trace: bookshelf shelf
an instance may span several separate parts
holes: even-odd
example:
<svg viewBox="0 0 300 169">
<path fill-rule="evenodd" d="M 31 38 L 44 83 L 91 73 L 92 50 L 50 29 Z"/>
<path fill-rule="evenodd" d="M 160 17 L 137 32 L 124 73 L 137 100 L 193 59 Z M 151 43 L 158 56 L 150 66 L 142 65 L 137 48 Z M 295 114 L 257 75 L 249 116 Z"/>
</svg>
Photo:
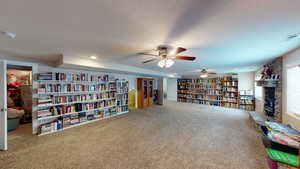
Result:
<svg viewBox="0 0 300 169">
<path fill-rule="evenodd" d="M 128 112 L 128 81 L 126 80 L 113 79 L 107 75 L 98 75 L 94 73 L 75 73 L 47 72 L 38 74 L 37 79 L 38 86 L 37 89 L 37 96 L 36 117 L 33 121 L 37 121 L 37 135 L 44 135 L 64 130 L 85 124 L 123 114 Z"/>
<path fill-rule="evenodd" d="M 99 119 L 96 119 L 80 123 L 69 126 L 68 127 L 57 130 L 44 133 L 38 135 L 41 136 L 49 134 L 58 132 L 68 129 L 83 125 L 91 123 L 102 120 L 107 119 L 120 115 L 128 113 L 130 111 L 124 111 L 126 112 L 121 112 L 114 115 L 108 117 L 104 117 Z"/>
<path fill-rule="evenodd" d="M 101 84 L 112 83 L 116 83 L 116 81 L 67 81 L 51 80 L 37 80 L 38 83 L 43 84 L 69 84 L 67 83 L 72 84 Z"/>
<path fill-rule="evenodd" d="M 80 101 L 72 102 L 64 103 L 52 104 L 42 105 L 38 105 L 39 108 L 48 107 L 63 105 L 69 105 L 79 103 L 91 103 L 101 101 L 108 100 L 112 100 L 117 98 L 105 98 L 103 99 L 90 100 L 84 101 Z"/>
<path fill-rule="evenodd" d="M 51 119 L 59 117 L 68 115 L 77 114 L 84 112 L 88 112 L 93 111 L 106 109 L 111 108 L 117 105 L 113 105 L 111 106 L 101 107 L 99 108 L 87 110 L 85 110 L 77 112 L 73 112 L 62 114 L 50 116 L 42 117 L 38 118 L 38 120 L 42 120 Z"/>
<path fill-rule="evenodd" d="M 244 93 L 247 91 L 241 91 L 240 98 L 240 109 L 241 109 L 249 111 L 254 111 L 255 109 L 255 97 L 252 95 L 248 94 L 248 95 Z"/>
<path fill-rule="evenodd" d="M 77 91 L 69 92 L 51 92 L 37 93 L 40 95 L 55 95 L 60 96 L 67 95 L 82 94 L 92 94 L 101 93 L 110 92 L 114 91 L 115 92 L 114 90 L 107 90 L 103 91 L 85 91 L 75 92 Z"/>
</svg>

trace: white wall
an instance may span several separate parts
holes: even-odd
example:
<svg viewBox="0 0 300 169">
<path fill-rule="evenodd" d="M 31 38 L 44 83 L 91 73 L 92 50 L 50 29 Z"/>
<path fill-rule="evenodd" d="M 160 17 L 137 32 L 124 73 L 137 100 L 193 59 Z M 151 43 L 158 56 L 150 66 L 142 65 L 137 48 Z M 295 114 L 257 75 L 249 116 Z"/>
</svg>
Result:
<svg viewBox="0 0 300 169">
<path fill-rule="evenodd" d="M 175 78 L 168 78 L 167 81 L 167 100 L 177 101 L 177 79 Z"/>
<path fill-rule="evenodd" d="M 260 70 L 256 72 L 246 72 L 240 73 L 238 74 L 239 86 L 239 91 L 244 90 L 251 90 L 254 92 L 255 100 L 255 111 L 263 114 L 264 105 L 263 96 L 263 88 L 259 86 L 256 86 L 256 85 L 255 81 L 257 80 L 256 77 L 257 74 L 260 74 L 261 70 Z"/>
<path fill-rule="evenodd" d="M 282 80 L 283 90 L 283 104 L 282 102 L 283 110 L 283 123 L 291 124 L 294 127 L 299 130 L 300 130 L 300 118 L 295 116 L 293 113 L 291 113 L 287 112 L 287 94 L 286 96 L 287 90 L 287 69 L 290 67 L 296 66 L 300 64 L 300 48 L 297 49 L 287 54 L 283 57 L 283 75 Z M 300 78 L 300 75 L 299 76 Z"/>
<path fill-rule="evenodd" d="M 254 77 L 254 87 L 255 103 L 255 111 L 260 113 L 264 114 L 264 102 L 263 87 L 261 86 L 257 86 L 255 81 L 258 80 L 260 80 L 260 76 L 262 69 L 261 69 L 257 71 L 256 70 Z"/>
<path fill-rule="evenodd" d="M 239 91 L 244 90 L 250 90 L 254 91 L 254 82 L 255 72 L 244 72 L 242 73 L 238 73 L 238 83 Z"/>
</svg>

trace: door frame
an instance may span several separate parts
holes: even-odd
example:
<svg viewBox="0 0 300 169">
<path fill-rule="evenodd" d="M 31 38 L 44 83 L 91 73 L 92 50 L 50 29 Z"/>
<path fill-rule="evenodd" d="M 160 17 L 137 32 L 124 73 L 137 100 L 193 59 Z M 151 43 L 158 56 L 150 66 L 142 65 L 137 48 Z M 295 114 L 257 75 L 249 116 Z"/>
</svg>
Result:
<svg viewBox="0 0 300 169">
<path fill-rule="evenodd" d="M 7 84 L 6 86 L 7 80 L 6 72 L 7 70 L 7 64 L 5 60 L 0 60 L 0 90 L 1 88 L 0 95 L 0 150 L 4 150 L 4 151 L 8 149 L 7 142 Z M 1 85 L 2 83 L 3 85 L 3 86 Z"/>
<path fill-rule="evenodd" d="M 6 78 L 7 65 L 24 66 L 33 68 L 32 69 L 32 90 L 36 88 L 37 86 L 37 84 L 34 79 L 35 79 L 35 76 L 38 72 L 38 64 L 34 63 L 17 61 L 7 60 L 0 60 L 1 61 L 3 61 L 5 65 L 5 73 L 4 78 L 2 78 L 0 77 L 0 79 L 5 79 L 5 83 L 7 83 Z M 5 126 L 5 130 L 3 131 L 6 131 L 4 135 L 5 135 L 4 145 L 5 145 L 3 150 L 8 150 L 7 130 L 7 111 L 5 111 L 5 117 L 6 117 L 4 121 Z M 34 124 L 34 119 L 35 105 L 33 101 L 32 108 L 32 133 L 34 134 L 33 128 Z M 7 109 L 7 87 L 6 85 L 4 86 L 5 90 L 4 94 L 5 96 L 4 101 L 6 109 Z M 34 100 L 35 96 L 34 91 L 32 94 L 32 100 Z M 1 149 L 1 145 L 0 146 L 0 151 Z M 1 139 L 0 142 L 1 143 Z"/>
</svg>

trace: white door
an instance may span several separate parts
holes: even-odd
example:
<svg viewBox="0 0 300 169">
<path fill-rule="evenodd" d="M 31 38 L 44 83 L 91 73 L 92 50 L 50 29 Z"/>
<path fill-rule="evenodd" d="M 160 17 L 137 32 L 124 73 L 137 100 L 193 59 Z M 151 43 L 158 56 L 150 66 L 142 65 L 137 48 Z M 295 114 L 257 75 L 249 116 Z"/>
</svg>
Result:
<svg viewBox="0 0 300 169">
<path fill-rule="evenodd" d="M 6 74 L 6 61 L 1 61 L 0 59 L 0 150 L 7 150 L 7 95 Z"/>
</svg>

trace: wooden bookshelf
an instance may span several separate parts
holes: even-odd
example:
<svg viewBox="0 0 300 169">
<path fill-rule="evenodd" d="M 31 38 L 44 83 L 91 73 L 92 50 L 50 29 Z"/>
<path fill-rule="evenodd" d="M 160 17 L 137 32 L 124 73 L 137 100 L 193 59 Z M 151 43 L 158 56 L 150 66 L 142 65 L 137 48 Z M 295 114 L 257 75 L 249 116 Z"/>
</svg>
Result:
<svg viewBox="0 0 300 169">
<path fill-rule="evenodd" d="M 138 96 L 138 108 L 142 109 L 151 106 L 153 103 L 153 97 L 154 79 L 144 78 L 137 78 L 137 86 L 138 92 L 137 90 Z"/>
<path fill-rule="evenodd" d="M 38 123 L 33 125 L 37 127 L 37 135 L 43 135 L 59 131 L 107 118 L 113 117 L 128 112 L 128 81 L 124 80 L 115 79 L 107 75 L 100 75 L 89 73 L 77 73 L 48 72 L 44 73 L 37 74 L 37 78 L 38 88 L 37 86 L 36 108 L 34 121 Z"/>
<path fill-rule="evenodd" d="M 249 111 L 255 111 L 255 97 L 252 95 L 240 95 L 240 109 L 246 110 Z"/>
<path fill-rule="evenodd" d="M 233 108 L 239 108 L 239 99 L 238 84 L 238 80 L 235 78 L 230 77 L 232 76 L 225 76 L 223 79 L 223 94 L 224 92 L 223 101 L 223 105 L 224 107 Z"/>
<path fill-rule="evenodd" d="M 225 77 L 219 77 L 204 79 L 199 78 L 197 79 L 178 79 L 177 89 L 178 87 L 177 96 L 177 102 L 185 102 L 190 103 L 210 105 L 217 106 L 233 108 L 239 108 L 238 82 L 238 80 L 233 78 L 230 75 Z"/>
</svg>

